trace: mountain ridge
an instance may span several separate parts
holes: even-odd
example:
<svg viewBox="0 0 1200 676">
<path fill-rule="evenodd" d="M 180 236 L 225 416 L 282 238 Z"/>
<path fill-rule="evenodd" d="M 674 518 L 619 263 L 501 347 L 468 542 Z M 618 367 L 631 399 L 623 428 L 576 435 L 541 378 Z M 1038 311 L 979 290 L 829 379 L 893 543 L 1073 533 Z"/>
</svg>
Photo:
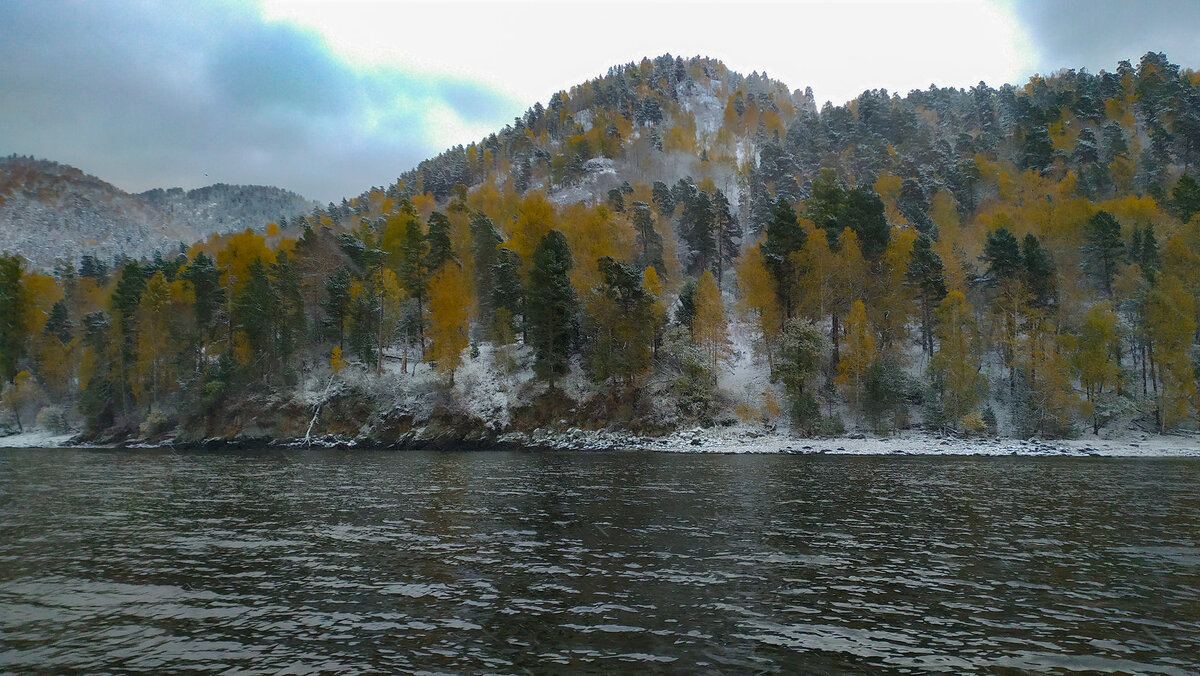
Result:
<svg viewBox="0 0 1200 676">
<path fill-rule="evenodd" d="M 36 268 L 51 269 L 58 261 L 76 263 L 85 254 L 107 261 L 116 257 L 145 258 L 199 241 L 213 234 L 226 234 L 251 228 L 260 231 L 271 221 L 281 217 L 291 218 L 308 212 L 320 205 L 295 193 L 277 187 L 219 184 L 188 190 L 180 188 L 153 189 L 139 193 L 130 193 L 78 168 L 52 160 L 12 155 L 0 159 L 0 249 L 23 255 Z"/>
</svg>

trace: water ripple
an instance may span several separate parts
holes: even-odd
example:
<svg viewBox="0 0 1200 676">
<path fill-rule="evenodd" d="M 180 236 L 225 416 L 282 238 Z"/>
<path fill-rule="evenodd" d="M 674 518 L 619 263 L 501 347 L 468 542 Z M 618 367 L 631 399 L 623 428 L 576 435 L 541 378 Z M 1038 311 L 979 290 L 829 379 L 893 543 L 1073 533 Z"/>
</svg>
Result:
<svg viewBox="0 0 1200 676">
<path fill-rule="evenodd" d="M 579 671 L 762 672 L 782 673 L 893 670 L 912 672 L 1089 671 L 1185 674 L 1200 672 L 1200 460 L 890 458 L 617 454 L 306 452 L 186 453 L 2 450 L 0 459 L 0 671 L 319 673 L 501 673 Z"/>
</svg>

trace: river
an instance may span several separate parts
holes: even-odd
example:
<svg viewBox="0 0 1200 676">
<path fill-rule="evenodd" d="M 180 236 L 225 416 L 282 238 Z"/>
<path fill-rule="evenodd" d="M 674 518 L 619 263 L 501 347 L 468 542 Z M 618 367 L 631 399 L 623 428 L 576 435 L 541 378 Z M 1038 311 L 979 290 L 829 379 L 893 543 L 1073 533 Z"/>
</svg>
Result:
<svg viewBox="0 0 1200 676">
<path fill-rule="evenodd" d="M 282 451 L 189 453 L 0 449 L 0 671 L 337 673 L 354 672 L 556 673 L 561 672 L 777 673 L 1074 670 L 1185 674 L 1200 672 L 1200 459 L 857 457 L 641 453 Z"/>
</svg>

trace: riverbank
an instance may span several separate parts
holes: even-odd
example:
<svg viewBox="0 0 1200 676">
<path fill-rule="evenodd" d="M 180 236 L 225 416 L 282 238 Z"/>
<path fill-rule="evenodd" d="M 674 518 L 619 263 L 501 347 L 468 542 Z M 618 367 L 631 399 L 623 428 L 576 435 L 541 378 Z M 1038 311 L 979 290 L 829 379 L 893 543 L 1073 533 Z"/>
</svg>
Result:
<svg viewBox="0 0 1200 676">
<path fill-rule="evenodd" d="M 393 440 L 326 435 L 308 439 L 280 439 L 245 437 L 184 442 L 172 439 L 138 440 L 108 444 L 79 443 L 75 435 L 32 431 L 0 438 L 0 448 L 44 448 L 67 447 L 98 448 L 236 448 L 273 447 L 510 450 L 601 451 L 620 450 L 640 450 L 665 452 L 742 454 L 753 453 L 796 454 L 958 456 L 1084 456 L 1115 457 L 1200 457 L 1200 435 L 1159 435 L 1130 431 L 1102 438 L 1090 436 L 1074 439 L 965 438 L 916 432 L 876 438 L 863 435 L 821 438 L 802 438 L 785 433 L 741 425 L 717 428 L 694 428 L 656 437 L 642 436 L 619 431 L 570 429 L 565 431 L 536 430 L 531 434 L 515 432 L 488 438 L 424 438 L 418 433 L 410 433 Z"/>
</svg>

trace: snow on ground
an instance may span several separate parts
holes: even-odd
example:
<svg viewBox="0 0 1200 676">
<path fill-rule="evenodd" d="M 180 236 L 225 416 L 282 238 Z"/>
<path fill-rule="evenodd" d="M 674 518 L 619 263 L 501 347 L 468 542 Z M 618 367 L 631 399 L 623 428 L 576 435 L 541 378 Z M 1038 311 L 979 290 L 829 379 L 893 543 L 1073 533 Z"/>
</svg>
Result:
<svg viewBox="0 0 1200 676">
<path fill-rule="evenodd" d="M 833 455 L 1060 456 L 1147 457 L 1200 457 L 1200 436 L 1164 436 L 1132 433 L 1121 439 L 1023 440 L 1002 438 L 968 439 L 935 436 L 925 433 L 908 433 L 886 438 L 866 437 L 862 435 L 837 438 L 801 438 L 779 431 L 764 431 L 760 426 L 743 424 L 724 428 L 696 428 L 678 431 L 665 437 L 643 438 L 618 432 L 573 430 L 563 434 L 535 433 L 531 435 L 508 435 L 503 441 L 560 449 L 595 450 L 637 449 L 668 452 L 691 452 L 732 454 L 765 453 L 827 454 Z"/>
<path fill-rule="evenodd" d="M 0 437 L 0 448 L 50 448 L 66 446 L 75 434 L 63 434 L 41 430 L 33 430 L 17 434 Z"/>
</svg>

